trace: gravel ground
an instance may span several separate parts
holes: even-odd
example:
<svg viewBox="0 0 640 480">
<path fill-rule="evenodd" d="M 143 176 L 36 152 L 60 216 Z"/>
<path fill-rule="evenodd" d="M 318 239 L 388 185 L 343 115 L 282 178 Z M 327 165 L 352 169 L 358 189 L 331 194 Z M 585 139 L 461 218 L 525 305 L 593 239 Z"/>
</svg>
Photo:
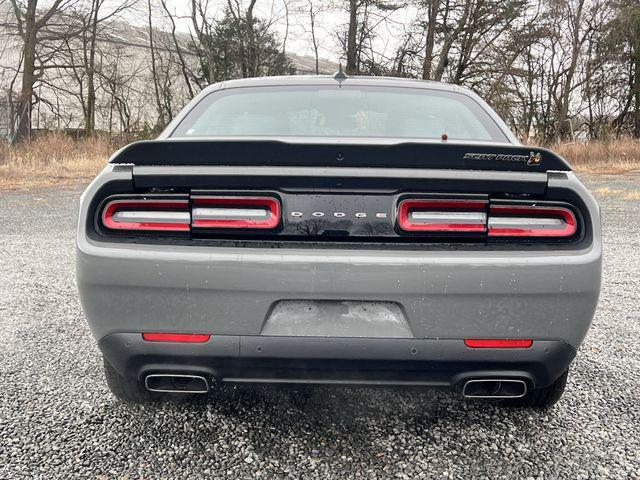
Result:
<svg viewBox="0 0 640 480">
<path fill-rule="evenodd" d="M 105 385 L 99 352 L 84 322 L 74 283 L 73 234 L 80 188 L 0 193 L 0 467 L 0 478 L 305 478 L 390 478 L 591 479 L 595 478 L 640 479 L 640 350 L 636 339 L 640 338 L 640 176 L 586 177 L 602 203 L 605 240 L 604 281 L 600 305 L 591 330 L 572 369 L 566 393 L 560 403 L 549 412 L 502 410 L 483 404 L 469 404 L 445 392 L 396 392 L 384 390 L 323 388 L 279 390 L 257 388 L 229 389 L 200 403 L 130 406 L 117 402 Z"/>
</svg>

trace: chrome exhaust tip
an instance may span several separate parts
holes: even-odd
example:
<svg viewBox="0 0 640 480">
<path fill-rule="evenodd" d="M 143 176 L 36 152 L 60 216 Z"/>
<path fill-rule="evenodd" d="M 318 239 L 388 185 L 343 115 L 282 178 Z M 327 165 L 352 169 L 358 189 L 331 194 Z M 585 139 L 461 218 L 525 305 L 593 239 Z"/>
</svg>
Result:
<svg viewBox="0 0 640 480">
<path fill-rule="evenodd" d="M 209 384 L 205 377 L 197 375 L 177 374 L 151 374 L 146 376 L 145 381 L 145 386 L 150 392 L 167 393 L 205 394 L 209 392 Z"/>
<path fill-rule="evenodd" d="M 520 398 L 526 395 L 527 391 L 527 382 L 517 379 L 473 379 L 465 382 L 463 386 L 462 393 L 463 397 L 467 398 L 484 399 L 513 399 Z"/>
</svg>

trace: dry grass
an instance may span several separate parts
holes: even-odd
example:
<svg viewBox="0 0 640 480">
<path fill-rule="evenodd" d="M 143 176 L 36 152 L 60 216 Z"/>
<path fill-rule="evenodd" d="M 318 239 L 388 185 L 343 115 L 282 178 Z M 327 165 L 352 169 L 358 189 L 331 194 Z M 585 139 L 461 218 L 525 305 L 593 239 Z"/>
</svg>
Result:
<svg viewBox="0 0 640 480">
<path fill-rule="evenodd" d="M 20 188 L 41 185 L 53 185 L 91 178 L 106 165 L 108 157 L 118 147 L 99 137 L 76 141 L 62 134 L 51 134 L 18 146 L 10 147 L 0 142 L 0 188 Z"/>
<path fill-rule="evenodd" d="M 627 138 L 608 142 L 599 141 L 595 142 L 568 144 L 558 144 L 548 147 L 553 151 L 557 152 L 570 162 L 575 171 L 583 173 L 618 174 L 636 170 L 640 171 L 640 139 Z"/>
<path fill-rule="evenodd" d="M 616 197 L 621 198 L 625 200 L 640 200 L 640 191 L 634 190 L 624 189 L 620 189 L 605 187 L 601 187 L 593 190 L 593 192 L 599 197 Z"/>
<path fill-rule="evenodd" d="M 0 188 L 22 188 L 40 185 L 62 184 L 93 177 L 106 163 L 109 155 L 119 147 L 100 137 L 75 141 L 66 135 L 54 133 L 15 147 L 9 147 L 0 142 Z M 622 139 L 614 141 L 551 145 L 550 148 L 566 158 L 577 172 L 607 174 L 617 174 L 640 170 L 640 139 Z"/>
</svg>

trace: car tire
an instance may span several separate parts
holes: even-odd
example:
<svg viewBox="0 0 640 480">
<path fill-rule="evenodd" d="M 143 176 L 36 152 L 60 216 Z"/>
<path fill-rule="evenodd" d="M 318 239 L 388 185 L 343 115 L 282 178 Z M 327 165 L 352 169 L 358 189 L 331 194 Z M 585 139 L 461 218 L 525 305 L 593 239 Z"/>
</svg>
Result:
<svg viewBox="0 0 640 480">
<path fill-rule="evenodd" d="M 544 409 L 552 407 L 561 397 L 565 389 L 568 376 L 568 369 L 556 380 L 550 385 L 546 387 L 531 390 L 524 396 L 520 398 L 504 400 L 499 403 L 503 406 L 521 408 L 531 408 Z"/>
<path fill-rule="evenodd" d="M 104 366 L 106 381 L 111 392 L 119 399 L 129 403 L 141 403 L 148 402 L 154 399 L 151 394 L 142 383 L 136 380 L 132 380 L 123 376 L 119 373 L 104 359 Z"/>
</svg>

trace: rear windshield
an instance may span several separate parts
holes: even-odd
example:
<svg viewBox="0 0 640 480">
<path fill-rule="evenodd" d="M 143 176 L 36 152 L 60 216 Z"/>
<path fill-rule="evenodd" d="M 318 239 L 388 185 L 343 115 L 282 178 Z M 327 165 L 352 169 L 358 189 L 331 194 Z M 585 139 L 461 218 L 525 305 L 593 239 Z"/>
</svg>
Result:
<svg viewBox="0 0 640 480">
<path fill-rule="evenodd" d="M 452 140 L 508 141 L 504 134 L 481 106 L 468 96 L 459 93 L 415 88 L 374 87 L 336 84 L 330 85 L 234 88 L 211 93 L 190 111 L 173 133 L 171 137 L 252 136 L 283 137 L 353 137 L 386 138 L 440 139 L 444 133 Z"/>
</svg>

